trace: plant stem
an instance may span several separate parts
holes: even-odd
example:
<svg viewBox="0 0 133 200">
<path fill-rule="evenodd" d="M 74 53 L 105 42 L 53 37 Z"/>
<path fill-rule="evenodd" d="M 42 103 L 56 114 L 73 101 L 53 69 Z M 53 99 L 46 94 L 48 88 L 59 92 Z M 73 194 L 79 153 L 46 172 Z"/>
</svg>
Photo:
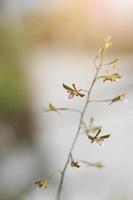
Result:
<svg viewBox="0 0 133 200">
<path fill-rule="evenodd" d="M 69 111 L 76 112 L 80 114 L 81 114 L 81 111 L 77 109 L 67 108 L 57 108 L 59 112 L 60 111 Z"/>
<path fill-rule="evenodd" d="M 90 98 L 91 92 L 95 83 L 97 79 L 98 75 L 103 63 L 103 59 L 101 59 L 101 61 L 99 65 L 96 69 L 96 71 L 93 79 L 87 94 L 87 96 L 83 109 L 81 113 L 79 122 L 77 131 L 75 137 L 71 146 L 67 157 L 66 162 L 63 169 L 61 173 L 61 177 L 58 190 L 57 193 L 56 200 L 60 200 L 61 198 L 61 193 L 64 180 L 64 177 L 69 163 L 73 149 L 74 149 L 76 142 L 78 138 L 81 127 L 82 122 L 86 111 L 87 107 L 90 102 Z"/>
<path fill-rule="evenodd" d="M 95 100 L 91 100 L 88 102 L 93 103 L 104 103 L 102 102 L 106 103 L 104 102 L 110 102 L 114 99 L 113 98 L 111 99 L 107 99 Z"/>
<path fill-rule="evenodd" d="M 54 172 L 49 176 L 48 175 L 47 181 L 51 179 L 58 173 L 62 173 L 61 170 L 57 170 Z"/>
</svg>

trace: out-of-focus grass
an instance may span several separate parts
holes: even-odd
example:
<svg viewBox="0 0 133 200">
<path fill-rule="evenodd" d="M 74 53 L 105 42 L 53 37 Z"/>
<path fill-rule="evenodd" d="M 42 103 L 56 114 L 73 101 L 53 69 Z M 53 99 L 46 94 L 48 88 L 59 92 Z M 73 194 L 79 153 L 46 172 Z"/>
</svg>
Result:
<svg viewBox="0 0 133 200">
<path fill-rule="evenodd" d="M 5 22 L 5 25 L 1 24 L 0 25 L 0 125 L 4 124 L 4 126 L 10 126 L 14 133 L 21 142 L 22 137 L 23 139 L 27 141 L 31 135 L 32 125 L 34 125 L 30 122 L 32 122 L 30 110 L 30 97 L 28 93 L 28 88 L 25 76 L 23 69 L 23 56 L 24 42 L 22 42 L 21 37 L 22 36 L 20 32 L 19 32 L 17 28 L 9 26 Z M 1 137 L 3 138 L 4 132 L 2 131 Z M 2 144 L 4 146 L 3 141 Z M 30 139 L 31 141 L 31 136 Z"/>
<path fill-rule="evenodd" d="M 21 62 L 19 58 L 19 53 L 20 47 L 17 41 L 16 35 L 12 31 L 2 26 L 0 28 L 0 119 L 3 120 L 9 120 L 13 117 L 15 117 L 16 113 L 23 110 L 26 105 L 27 100 L 26 93 L 26 87 L 22 72 L 21 71 Z"/>
</svg>

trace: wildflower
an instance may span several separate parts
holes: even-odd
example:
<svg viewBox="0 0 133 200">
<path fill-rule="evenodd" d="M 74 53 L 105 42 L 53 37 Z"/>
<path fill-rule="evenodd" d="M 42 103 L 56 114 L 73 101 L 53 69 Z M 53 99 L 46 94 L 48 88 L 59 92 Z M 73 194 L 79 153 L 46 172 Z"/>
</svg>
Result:
<svg viewBox="0 0 133 200">
<path fill-rule="evenodd" d="M 102 145 L 103 141 L 111 136 L 110 134 L 105 135 L 101 136 L 97 136 L 100 134 L 101 130 L 100 128 L 97 133 L 94 137 L 90 135 L 88 135 L 88 137 L 91 141 L 91 143 L 96 142 L 100 147 Z"/>
<path fill-rule="evenodd" d="M 74 96 L 78 96 L 83 97 L 86 95 L 82 93 L 79 91 L 83 91 L 81 89 L 79 90 L 78 91 L 75 85 L 76 84 L 72 84 L 72 87 L 70 87 L 66 85 L 63 83 L 63 87 L 67 90 L 68 94 L 68 99 L 70 99 L 74 97 Z"/>
<path fill-rule="evenodd" d="M 48 184 L 47 180 L 39 180 L 34 182 L 35 184 L 35 186 L 36 184 L 39 189 L 42 188 L 47 188 Z"/>
</svg>

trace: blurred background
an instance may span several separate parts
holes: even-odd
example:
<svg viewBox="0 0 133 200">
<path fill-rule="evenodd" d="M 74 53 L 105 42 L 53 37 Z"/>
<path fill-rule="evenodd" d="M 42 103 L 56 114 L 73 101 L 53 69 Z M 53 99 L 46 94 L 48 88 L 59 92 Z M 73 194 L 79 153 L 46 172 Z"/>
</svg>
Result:
<svg viewBox="0 0 133 200">
<path fill-rule="evenodd" d="M 92 97 L 99 99 L 109 98 L 125 92 L 128 105 L 123 102 L 110 105 L 105 104 L 93 104 L 89 107 L 85 117 L 87 124 L 92 116 L 95 118 L 95 123 L 103 126 L 103 131 L 111 133 L 112 135 L 103 148 L 99 148 L 95 145 L 91 145 L 83 134 L 80 135 L 74 151 L 74 157 L 89 161 L 104 161 L 105 167 L 101 169 L 92 168 L 68 169 L 63 188 L 62 196 L 62 200 L 66 200 L 70 199 L 75 200 L 86 199 L 97 200 L 133 200 L 133 161 L 132 157 L 133 149 L 133 128 L 132 124 L 133 116 L 133 94 L 132 90 L 133 86 L 133 17 L 133 0 L 73 0 L 69 1 L 61 0 L 0 0 L 0 200 L 54 200 L 60 179 L 60 174 L 58 174 L 50 180 L 47 190 L 37 190 L 34 181 L 45 178 L 58 169 L 62 169 L 66 160 L 68 152 L 75 134 L 79 120 L 79 116 L 77 113 L 65 112 L 60 114 L 54 113 L 43 115 L 42 109 L 51 102 L 58 107 L 66 107 L 82 109 L 85 99 L 75 98 L 69 101 L 62 86 L 63 82 L 69 85 L 75 83 L 77 87 L 87 89 L 93 77 L 95 70 L 93 64 L 93 59 L 106 36 L 110 34 L 114 45 L 105 60 L 108 61 L 114 57 L 119 57 L 120 61 L 117 65 L 116 72 L 120 73 L 123 78 L 117 83 L 97 83 Z"/>
</svg>

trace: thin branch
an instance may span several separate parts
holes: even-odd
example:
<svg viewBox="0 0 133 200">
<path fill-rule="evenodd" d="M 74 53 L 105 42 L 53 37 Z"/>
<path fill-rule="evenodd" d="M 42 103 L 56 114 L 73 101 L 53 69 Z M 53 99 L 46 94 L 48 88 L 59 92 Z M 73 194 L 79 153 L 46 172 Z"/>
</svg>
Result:
<svg viewBox="0 0 133 200">
<path fill-rule="evenodd" d="M 104 164 L 100 161 L 94 162 L 84 161 L 86 160 L 74 159 L 76 160 L 83 163 L 87 166 L 99 168 L 103 168 L 104 166 Z"/>
<path fill-rule="evenodd" d="M 72 152 L 74 148 L 80 132 L 82 121 L 83 123 L 83 120 L 87 107 L 90 102 L 90 96 L 95 83 L 97 80 L 98 75 L 103 63 L 103 59 L 102 57 L 99 65 L 96 69 L 96 71 L 93 79 L 87 94 L 87 97 L 82 111 L 80 117 L 78 128 L 72 144 L 69 151 L 66 161 L 66 162 L 62 171 L 61 177 L 58 190 L 57 193 L 56 200 L 60 200 L 61 198 L 61 193 L 64 180 L 64 177 L 69 163 L 72 153 Z"/>
<path fill-rule="evenodd" d="M 64 108 L 56 108 L 53 110 L 47 110 L 47 109 L 41 114 L 45 115 L 50 112 L 57 112 L 58 114 L 62 114 L 58 111 L 66 111 L 75 112 L 81 114 L 81 111 L 77 109 L 70 108 L 66 108 L 62 107 Z"/>
<path fill-rule="evenodd" d="M 84 89 L 80 89 L 79 91 L 86 92 L 88 93 L 88 90 Z"/>
<path fill-rule="evenodd" d="M 93 103 L 97 103 L 110 102 L 114 99 L 113 98 L 111 99 L 107 99 L 95 100 L 91 100 L 88 102 Z"/>
<path fill-rule="evenodd" d="M 96 55 L 93 61 L 94 65 L 97 71 L 98 68 L 96 62 L 98 58 L 98 54 L 97 57 Z"/>
<path fill-rule="evenodd" d="M 81 126 L 81 127 L 84 131 L 88 131 L 88 128 L 85 122 L 83 120 Z M 82 125 L 83 125 L 83 126 L 82 127 Z"/>
<path fill-rule="evenodd" d="M 58 111 L 69 111 L 76 112 L 80 114 L 81 114 L 81 111 L 77 109 L 69 108 L 57 108 Z"/>
<path fill-rule="evenodd" d="M 47 180 L 49 180 L 54 177 L 57 173 L 62 173 L 62 171 L 58 169 L 59 170 L 57 170 L 51 174 L 51 175 L 47 177 Z"/>
<path fill-rule="evenodd" d="M 72 153 L 70 154 L 71 162 L 73 159 Z"/>
</svg>

